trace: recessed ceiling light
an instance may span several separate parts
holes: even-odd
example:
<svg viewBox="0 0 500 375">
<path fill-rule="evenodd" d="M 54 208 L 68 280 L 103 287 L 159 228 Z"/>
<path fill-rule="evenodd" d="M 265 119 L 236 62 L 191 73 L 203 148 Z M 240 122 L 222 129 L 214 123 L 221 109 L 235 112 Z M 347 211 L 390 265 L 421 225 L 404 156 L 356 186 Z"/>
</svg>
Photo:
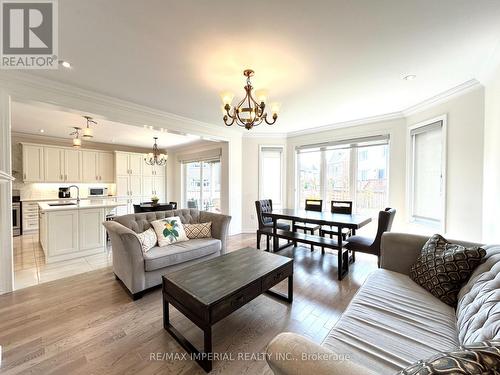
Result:
<svg viewBox="0 0 500 375">
<path fill-rule="evenodd" d="M 405 80 L 410 81 L 416 79 L 416 75 L 410 74 L 412 75 L 408 75 L 402 78 Z"/>
<path fill-rule="evenodd" d="M 61 65 L 65 68 L 69 69 L 71 68 L 71 64 L 68 61 L 62 60 L 59 61 L 60 65 Z"/>
<path fill-rule="evenodd" d="M 40 133 L 44 133 L 46 131 L 43 129 L 39 129 L 39 130 Z"/>
</svg>

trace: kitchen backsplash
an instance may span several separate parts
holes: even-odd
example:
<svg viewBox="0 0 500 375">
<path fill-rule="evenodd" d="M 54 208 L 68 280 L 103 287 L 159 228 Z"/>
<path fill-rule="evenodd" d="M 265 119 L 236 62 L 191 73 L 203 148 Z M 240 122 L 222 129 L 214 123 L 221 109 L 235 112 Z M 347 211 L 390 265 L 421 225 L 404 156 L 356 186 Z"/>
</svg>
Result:
<svg viewBox="0 0 500 375">
<path fill-rule="evenodd" d="M 73 184 L 57 183 L 25 183 L 14 181 L 13 185 L 13 189 L 20 191 L 21 200 L 27 200 L 38 199 L 42 200 L 47 199 L 58 199 L 58 195 L 59 187 L 67 187 Z M 88 197 L 88 191 L 90 187 L 104 187 L 108 188 L 108 195 L 116 195 L 116 184 L 80 183 L 76 184 L 80 190 L 80 198 L 84 198 Z M 76 198 L 76 189 L 71 189 L 71 196 Z"/>
</svg>

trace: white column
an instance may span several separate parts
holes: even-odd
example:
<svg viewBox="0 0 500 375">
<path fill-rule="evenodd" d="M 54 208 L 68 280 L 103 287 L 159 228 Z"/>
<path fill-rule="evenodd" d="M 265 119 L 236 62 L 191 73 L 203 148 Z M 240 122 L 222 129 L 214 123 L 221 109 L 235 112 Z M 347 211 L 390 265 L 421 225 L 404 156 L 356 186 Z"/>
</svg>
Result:
<svg viewBox="0 0 500 375">
<path fill-rule="evenodd" d="M 10 121 L 11 117 L 10 104 L 10 97 L 4 90 L 0 90 L 0 294 L 6 293 L 13 290 L 13 258 L 12 235 L 12 184 L 11 155 L 11 126 Z"/>
</svg>

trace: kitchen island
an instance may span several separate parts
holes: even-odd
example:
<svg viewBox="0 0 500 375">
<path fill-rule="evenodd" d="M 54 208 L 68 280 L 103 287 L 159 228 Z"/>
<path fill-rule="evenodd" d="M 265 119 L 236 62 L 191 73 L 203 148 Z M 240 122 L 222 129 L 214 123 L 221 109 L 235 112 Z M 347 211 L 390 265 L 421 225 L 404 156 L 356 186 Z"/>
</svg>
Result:
<svg viewBox="0 0 500 375">
<path fill-rule="evenodd" d="M 103 224 L 107 214 L 115 208 L 125 204 L 107 199 L 91 199 L 79 201 L 51 201 L 39 203 L 39 226 L 40 242 L 44 252 L 47 263 L 87 256 L 104 252 L 106 251 L 106 233 Z"/>
</svg>

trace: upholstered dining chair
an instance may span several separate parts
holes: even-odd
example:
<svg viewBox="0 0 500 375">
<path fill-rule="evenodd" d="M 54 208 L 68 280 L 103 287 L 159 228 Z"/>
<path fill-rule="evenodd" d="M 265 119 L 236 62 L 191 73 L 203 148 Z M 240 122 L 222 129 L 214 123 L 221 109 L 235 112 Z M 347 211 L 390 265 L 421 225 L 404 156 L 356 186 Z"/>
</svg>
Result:
<svg viewBox="0 0 500 375">
<path fill-rule="evenodd" d="M 378 221 L 378 227 L 376 236 L 374 238 L 356 235 L 348 238 L 346 248 L 353 252 L 353 262 L 355 259 L 355 252 L 358 252 L 376 255 L 378 258 L 378 266 L 380 269 L 380 250 L 382 234 L 386 232 L 390 232 L 396 212 L 396 210 L 392 208 L 386 208 L 385 210 L 379 212 Z"/>
<path fill-rule="evenodd" d="M 272 218 L 263 216 L 263 213 L 272 211 L 272 200 L 270 199 L 261 200 L 255 201 L 256 211 L 258 221 L 257 240 L 257 249 L 260 249 L 260 244 L 262 235 L 266 235 L 266 250 L 269 250 L 270 246 L 270 237 L 272 236 L 273 226 L 273 222 Z M 289 231 L 290 229 L 290 225 L 283 223 L 278 222 L 276 228 Z"/>
<path fill-rule="evenodd" d="M 331 212 L 335 214 L 345 214 L 350 215 L 352 214 L 353 202 L 351 201 L 341 201 L 331 200 Z M 332 226 L 322 226 L 320 230 L 320 236 L 329 236 L 330 238 L 337 237 L 339 232 L 339 228 Z M 342 236 L 344 240 L 351 235 L 351 230 L 347 228 L 342 228 Z M 324 253 L 324 247 L 322 247 L 322 253 Z"/>
<path fill-rule="evenodd" d="M 323 206 L 323 200 L 319 199 L 306 199 L 305 204 L 305 210 L 308 211 L 322 212 Z M 299 230 L 303 230 L 304 234 L 310 232 L 310 234 L 314 234 L 315 231 L 321 229 L 320 225 L 309 223 L 296 223 L 294 226 L 294 231 Z M 312 252 L 314 250 L 314 246 L 310 244 Z"/>
</svg>

